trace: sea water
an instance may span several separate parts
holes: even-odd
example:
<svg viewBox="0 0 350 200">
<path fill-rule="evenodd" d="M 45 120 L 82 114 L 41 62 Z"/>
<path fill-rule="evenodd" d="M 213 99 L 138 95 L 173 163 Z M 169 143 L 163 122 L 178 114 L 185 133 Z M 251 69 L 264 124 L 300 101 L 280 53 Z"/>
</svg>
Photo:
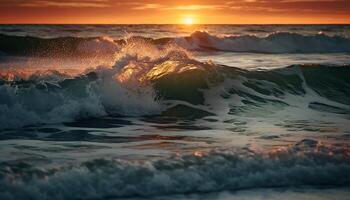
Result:
<svg viewBox="0 0 350 200">
<path fill-rule="evenodd" d="M 350 26 L 345 25 L 95 25 L 0 25 L 0 199 L 251 199 L 350 199 Z"/>
</svg>

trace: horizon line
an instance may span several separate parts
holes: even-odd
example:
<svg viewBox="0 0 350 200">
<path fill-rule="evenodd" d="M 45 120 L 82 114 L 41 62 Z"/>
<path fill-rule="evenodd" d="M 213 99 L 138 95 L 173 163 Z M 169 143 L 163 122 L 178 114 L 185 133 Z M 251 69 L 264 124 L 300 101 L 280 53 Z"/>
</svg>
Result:
<svg viewBox="0 0 350 200">
<path fill-rule="evenodd" d="M 205 23 L 201 23 L 193 24 L 189 25 L 181 23 L 131 23 L 1 23 L 0 21 L 0 25 L 181 25 L 185 26 L 206 25 L 350 25 L 350 23 L 255 23 Z"/>
</svg>

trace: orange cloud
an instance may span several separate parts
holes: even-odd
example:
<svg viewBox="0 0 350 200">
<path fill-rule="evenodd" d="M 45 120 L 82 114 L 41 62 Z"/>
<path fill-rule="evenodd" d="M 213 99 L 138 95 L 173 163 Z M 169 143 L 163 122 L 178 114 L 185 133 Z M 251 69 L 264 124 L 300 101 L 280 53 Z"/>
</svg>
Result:
<svg viewBox="0 0 350 200">
<path fill-rule="evenodd" d="M 81 1 L 72 1 L 68 2 L 60 1 L 38 0 L 34 0 L 36 1 L 31 1 L 20 3 L 19 2 L 18 6 L 27 7 L 77 7 L 75 8 L 84 7 L 91 7 L 100 8 L 107 7 L 110 5 L 105 3 L 109 2 L 106 0 L 99 0 Z"/>
<path fill-rule="evenodd" d="M 159 4 L 135 4 L 138 5 L 134 7 L 131 9 L 138 10 L 143 10 L 152 9 L 163 8 L 163 6 Z"/>
<path fill-rule="evenodd" d="M 224 5 L 186 5 L 168 6 L 160 4 L 135 4 L 133 5 L 137 5 L 131 9 L 138 10 L 156 9 L 163 10 L 214 10 L 226 8 L 228 7 Z"/>
<path fill-rule="evenodd" d="M 181 6 L 167 7 L 162 9 L 167 10 L 213 10 L 222 9 L 226 8 L 226 6 L 220 5 L 189 5 L 183 6 L 179 5 Z"/>
</svg>

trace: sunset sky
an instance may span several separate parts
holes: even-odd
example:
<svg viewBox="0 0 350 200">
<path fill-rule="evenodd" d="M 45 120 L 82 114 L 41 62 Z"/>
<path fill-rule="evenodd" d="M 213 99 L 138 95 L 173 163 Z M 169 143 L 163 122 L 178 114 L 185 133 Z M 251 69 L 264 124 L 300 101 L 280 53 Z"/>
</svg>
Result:
<svg viewBox="0 0 350 200">
<path fill-rule="evenodd" d="M 309 23 L 350 23 L 350 0 L 185 0 L 76 0 L 0 0 L 0 23 L 65 23 L 76 24 L 74 23 L 97 24 L 103 23 L 112 24 L 166 24 L 183 23 L 186 21 L 193 21 L 193 23 L 206 24 L 279 24 L 298 23 L 302 24 Z"/>
</svg>

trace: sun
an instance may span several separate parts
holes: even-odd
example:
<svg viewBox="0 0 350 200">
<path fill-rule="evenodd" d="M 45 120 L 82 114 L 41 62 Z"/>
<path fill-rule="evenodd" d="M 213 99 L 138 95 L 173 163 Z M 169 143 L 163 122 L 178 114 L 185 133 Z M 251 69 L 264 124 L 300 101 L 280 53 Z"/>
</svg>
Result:
<svg viewBox="0 0 350 200">
<path fill-rule="evenodd" d="M 188 25 L 192 25 L 194 21 L 193 18 L 190 18 L 188 17 L 184 19 L 184 24 Z"/>
</svg>

